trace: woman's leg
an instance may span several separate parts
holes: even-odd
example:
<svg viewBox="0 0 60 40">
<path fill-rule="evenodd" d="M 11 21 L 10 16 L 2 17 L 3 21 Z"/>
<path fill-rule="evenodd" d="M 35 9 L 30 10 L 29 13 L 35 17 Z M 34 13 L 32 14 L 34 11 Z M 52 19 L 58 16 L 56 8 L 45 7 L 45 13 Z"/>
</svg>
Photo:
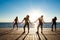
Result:
<svg viewBox="0 0 60 40">
<path fill-rule="evenodd" d="M 15 26 L 15 22 L 13 25 L 13 30 Z"/>
<path fill-rule="evenodd" d="M 53 32 L 53 25 L 55 24 L 52 24 L 51 32 L 52 30 Z"/>
<path fill-rule="evenodd" d="M 25 31 L 26 23 L 24 26 L 24 33 Z"/>
<path fill-rule="evenodd" d="M 43 31 L 43 22 L 41 25 L 41 34 Z"/>
<path fill-rule="evenodd" d="M 56 22 L 55 24 L 55 32 L 56 30 Z"/>
<path fill-rule="evenodd" d="M 28 34 L 29 32 L 29 22 L 27 25 L 28 29 Z"/>
<path fill-rule="evenodd" d="M 18 30 L 18 23 L 16 25 Z"/>
<path fill-rule="evenodd" d="M 39 32 L 39 28 L 40 24 L 38 24 L 37 28 L 37 32 Z"/>
</svg>

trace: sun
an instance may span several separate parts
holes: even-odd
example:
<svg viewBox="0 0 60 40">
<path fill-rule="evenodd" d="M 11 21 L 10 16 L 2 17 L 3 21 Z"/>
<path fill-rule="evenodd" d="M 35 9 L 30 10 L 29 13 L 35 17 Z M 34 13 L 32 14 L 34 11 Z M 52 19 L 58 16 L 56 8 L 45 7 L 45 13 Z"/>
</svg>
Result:
<svg viewBox="0 0 60 40">
<path fill-rule="evenodd" d="M 37 30 L 37 26 L 38 22 L 36 23 L 33 22 L 36 21 L 41 15 L 45 15 L 43 11 L 41 10 L 33 9 L 27 14 L 31 17 L 29 18 L 30 20 L 34 25 L 33 27 L 35 28 L 33 29 L 35 33 Z"/>
<path fill-rule="evenodd" d="M 32 23 L 33 22 L 38 19 L 38 16 L 39 18 L 42 14 L 43 15 L 42 11 L 34 9 L 32 9 L 29 14 L 30 15 L 30 19 Z"/>
</svg>

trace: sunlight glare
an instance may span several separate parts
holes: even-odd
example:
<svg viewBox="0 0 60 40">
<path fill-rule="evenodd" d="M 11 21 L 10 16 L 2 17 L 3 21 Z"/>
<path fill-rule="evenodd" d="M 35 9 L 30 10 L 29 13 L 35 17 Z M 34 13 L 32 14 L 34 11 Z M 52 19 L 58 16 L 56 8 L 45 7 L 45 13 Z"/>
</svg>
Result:
<svg viewBox="0 0 60 40">
<path fill-rule="evenodd" d="M 38 19 L 38 16 L 39 18 L 42 14 L 43 15 L 45 14 L 41 12 L 43 11 L 34 9 L 30 11 L 32 12 L 29 13 L 30 17 L 30 19 L 32 22 Z"/>
</svg>

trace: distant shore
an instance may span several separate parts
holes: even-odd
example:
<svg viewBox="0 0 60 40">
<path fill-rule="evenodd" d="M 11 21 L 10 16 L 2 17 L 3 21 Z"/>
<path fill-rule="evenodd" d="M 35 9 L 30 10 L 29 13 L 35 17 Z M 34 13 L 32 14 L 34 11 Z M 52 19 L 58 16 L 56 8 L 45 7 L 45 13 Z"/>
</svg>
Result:
<svg viewBox="0 0 60 40">
<path fill-rule="evenodd" d="M 5 22 L 1 23 L 0 24 L 0 28 L 13 28 L 13 24 L 14 23 L 10 22 L 3 23 Z M 51 28 L 51 22 L 47 22 L 43 24 L 43 28 Z M 21 28 L 23 28 L 24 24 L 22 23 L 18 23 L 18 27 Z M 29 27 L 32 28 L 37 27 L 38 24 L 35 26 L 34 22 L 32 26 L 31 23 Z M 60 28 L 60 22 L 57 22 L 57 28 Z"/>
</svg>

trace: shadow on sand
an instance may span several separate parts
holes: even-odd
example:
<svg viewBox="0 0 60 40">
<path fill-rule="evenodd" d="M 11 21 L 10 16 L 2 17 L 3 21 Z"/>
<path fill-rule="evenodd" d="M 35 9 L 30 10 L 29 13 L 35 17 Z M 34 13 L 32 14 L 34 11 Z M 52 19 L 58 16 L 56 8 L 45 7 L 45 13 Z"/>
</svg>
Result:
<svg viewBox="0 0 60 40">
<path fill-rule="evenodd" d="M 17 40 L 25 33 L 23 32 L 19 37 L 14 40 Z"/>
<path fill-rule="evenodd" d="M 58 34 L 59 35 L 60 35 L 60 31 L 52 31 Z"/>
<path fill-rule="evenodd" d="M 24 31 L 19 37 L 14 40 L 19 40 L 17 39 L 21 38 L 22 35 L 26 33 Z M 24 40 L 28 34 L 29 33 L 27 33 L 22 40 Z"/>
<path fill-rule="evenodd" d="M 40 33 L 44 36 L 45 40 L 47 40 L 46 36 L 42 33 L 44 32 Z"/>
<path fill-rule="evenodd" d="M 39 35 L 39 33 L 35 33 L 38 35 L 38 40 L 42 40 L 41 39 Z"/>
<path fill-rule="evenodd" d="M 29 33 L 27 33 L 22 40 L 24 40 L 28 34 Z"/>
<path fill-rule="evenodd" d="M 7 32 L 0 33 L 0 36 L 2 36 L 10 33 L 13 32 L 13 29 L 12 29 Z"/>
</svg>

